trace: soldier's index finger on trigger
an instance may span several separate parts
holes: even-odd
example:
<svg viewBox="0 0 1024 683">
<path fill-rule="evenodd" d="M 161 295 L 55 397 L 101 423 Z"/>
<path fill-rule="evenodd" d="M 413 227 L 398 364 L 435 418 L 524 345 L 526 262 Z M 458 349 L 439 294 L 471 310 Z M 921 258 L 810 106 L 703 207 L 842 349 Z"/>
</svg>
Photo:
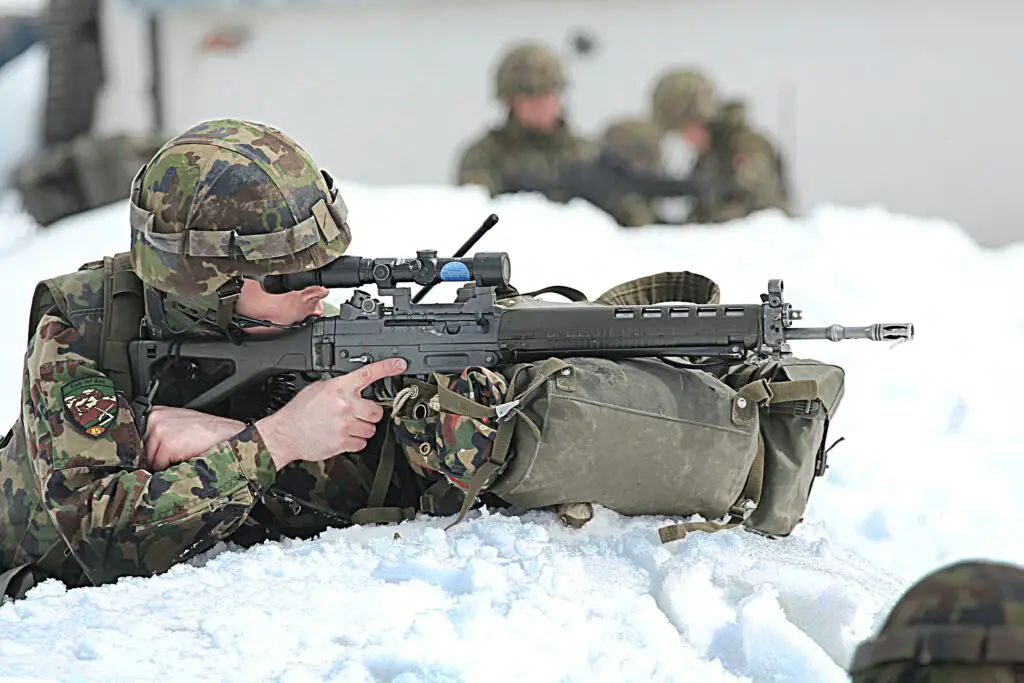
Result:
<svg viewBox="0 0 1024 683">
<path fill-rule="evenodd" d="M 356 386 L 357 392 L 367 388 L 377 381 L 388 377 L 395 376 L 403 372 L 407 367 L 407 363 L 402 359 L 388 359 L 378 361 L 364 366 L 354 373 L 356 380 Z"/>
</svg>

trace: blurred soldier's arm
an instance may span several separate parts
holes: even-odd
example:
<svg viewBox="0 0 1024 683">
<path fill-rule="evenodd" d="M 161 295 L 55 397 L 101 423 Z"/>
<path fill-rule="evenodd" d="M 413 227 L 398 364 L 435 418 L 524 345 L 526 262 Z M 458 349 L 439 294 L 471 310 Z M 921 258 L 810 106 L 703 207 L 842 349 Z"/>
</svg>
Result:
<svg viewBox="0 0 1024 683">
<path fill-rule="evenodd" d="M 744 217 L 754 212 L 773 208 L 781 210 L 788 215 L 790 211 L 787 187 L 777 155 L 772 145 L 762 135 L 752 132 L 746 132 L 737 138 L 731 157 L 732 168 L 735 191 L 730 193 L 730 198 L 719 206 L 715 216 L 721 222 Z"/>
<path fill-rule="evenodd" d="M 487 189 L 492 198 L 501 193 L 502 187 L 496 150 L 489 140 L 485 138 L 469 146 L 460 157 L 457 175 L 457 185 L 480 185 Z"/>
<path fill-rule="evenodd" d="M 22 420 L 29 460 L 48 515 L 91 583 L 102 584 L 127 575 L 151 575 L 168 569 L 193 544 L 208 537 L 225 538 L 242 523 L 263 490 L 275 481 L 276 465 L 255 426 L 211 417 L 205 437 L 216 444 L 185 461 L 154 466 L 148 457 L 126 400 L 114 392 L 114 384 L 98 370 L 95 362 L 81 354 L 82 339 L 74 327 L 53 313 L 43 316 L 28 349 L 23 389 Z M 17 506 L 18 494 L 4 493 L 9 506 Z M 115 418 L 104 428 L 99 427 L 108 414 Z M 90 425 L 98 414 L 101 422 Z"/>
</svg>

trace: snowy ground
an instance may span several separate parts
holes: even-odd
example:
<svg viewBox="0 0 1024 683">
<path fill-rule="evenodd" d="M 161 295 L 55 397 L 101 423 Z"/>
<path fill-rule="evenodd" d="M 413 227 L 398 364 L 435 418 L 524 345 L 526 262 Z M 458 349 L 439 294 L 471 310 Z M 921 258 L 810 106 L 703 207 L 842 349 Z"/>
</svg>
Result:
<svg viewBox="0 0 1024 683">
<path fill-rule="evenodd" d="M 621 230 L 583 202 L 558 207 L 529 196 L 488 201 L 475 189 L 377 188 L 343 184 L 355 235 L 350 254 L 400 257 L 430 247 L 449 254 L 493 210 L 502 220 L 476 249 L 510 251 L 514 284 L 523 289 L 564 282 L 593 296 L 622 280 L 666 269 L 693 269 L 719 281 L 725 302 L 755 302 L 770 277 L 785 278 L 788 298 L 805 312 L 806 325 L 914 321 L 918 339 L 895 348 L 868 342 L 796 342 L 796 352 L 845 365 L 848 391 L 831 433 L 847 440 L 833 451 L 828 476 L 816 484 L 807 522 L 790 538 L 772 542 L 741 532 L 693 536 L 662 546 L 655 532 L 665 519 L 623 518 L 603 509 L 583 531 L 564 530 L 546 513 L 517 518 L 481 513 L 445 534 L 443 520 L 422 519 L 395 527 L 331 531 L 315 541 L 273 544 L 243 552 L 220 548 L 201 560 L 156 578 L 68 592 L 53 582 L 37 588 L 25 601 L 0 608 L 0 681 L 253 680 L 308 681 L 645 681 L 826 683 L 840 681 L 852 650 L 909 582 L 935 567 L 959 558 L 982 556 L 1024 562 L 1018 525 L 1002 520 L 1024 472 L 1015 420 L 1008 418 L 1009 387 L 1024 380 L 1024 372 L 1009 351 L 1024 339 L 1024 316 L 1017 302 L 1024 247 L 982 252 L 956 227 L 867 209 L 820 208 L 802 220 L 766 214 L 724 228 Z M 36 280 L 127 247 L 127 208 L 119 204 L 35 234 L 24 216 L 6 216 L 0 243 L 0 271 L 8 277 L 1 311 L 13 332 L 0 345 L 0 416 L 15 417 L 29 296 Z M 439 286 L 432 297 L 453 294 Z"/>
</svg>

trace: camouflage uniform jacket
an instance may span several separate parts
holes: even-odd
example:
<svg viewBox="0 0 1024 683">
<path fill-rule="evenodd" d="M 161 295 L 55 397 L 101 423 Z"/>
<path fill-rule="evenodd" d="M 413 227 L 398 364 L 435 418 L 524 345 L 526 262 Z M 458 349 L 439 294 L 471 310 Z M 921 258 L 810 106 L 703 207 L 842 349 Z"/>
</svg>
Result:
<svg viewBox="0 0 1024 683">
<path fill-rule="evenodd" d="M 114 384 L 99 368 L 95 360 L 102 335 L 105 280 L 102 269 L 92 269 L 53 279 L 67 304 L 65 315 L 56 306 L 43 315 L 31 337 L 25 357 L 20 417 L 0 448 L 0 570 L 45 558 L 36 569 L 71 586 L 110 583 L 124 576 L 146 576 L 166 571 L 191 547 L 228 539 L 246 545 L 271 535 L 264 522 L 272 517 L 285 535 L 309 537 L 337 521 L 306 509 L 293 513 L 275 500 L 260 498 L 271 485 L 341 516 L 365 506 L 382 439 L 376 436 L 359 456 L 343 454 L 321 463 L 293 463 L 278 473 L 257 429 L 251 424 L 200 455 L 159 472 L 151 472 L 130 403 L 132 397 L 115 392 Z M 387 501 L 388 505 L 413 506 L 422 488 L 403 461 L 397 461 Z M 154 403 L 162 403 L 163 386 Z"/>
<path fill-rule="evenodd" d="M 752 128 L 746 121 L 746 115 L 742 105 L 733 104 L 725 106 L 711 126 L 710 147 L 697 160 L 693 172 L 695 176 L 729 188 L 720 188 L 705 197 L 699 198 L 688 218 L 687 223 L 718 223 L 741 218 L 760 210 L 775 208 L 789 214 L 789 193 L 781 156 L 769 139 Z"/>
<path fill-rule="evenodd" d="M 490 131 L 481 139 L 471 144 L 463 153 L 459 162 L 457 181 L 459 185 L 474 184 L 485 186 L 492 197 L 517 191 L 515 177 L 527 177 L 553 181 L 563 169 L 577 161 L 594 159 L 598 152 L 597 145 L 573 134 L 563 120 L 552 133 L 542 133 L 525 128 L 510 115 L 505 125 Z M 555 190 L 548 190 L 543 193 L 549 200 L 563 203 L 572 198 L 565 193 Z"/>
</svg>

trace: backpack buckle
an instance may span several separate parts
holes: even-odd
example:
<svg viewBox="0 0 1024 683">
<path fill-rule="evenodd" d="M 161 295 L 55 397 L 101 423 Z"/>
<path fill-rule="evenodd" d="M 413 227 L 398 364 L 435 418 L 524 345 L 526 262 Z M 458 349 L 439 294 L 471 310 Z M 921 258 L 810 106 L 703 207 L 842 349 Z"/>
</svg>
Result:
<svg viewBox="0 0 1024 683">
<path fill-rule="evenodd" d="M 515 400 L 495 406 L 495 413 L 498 423 L 506 422 L 515 409 L 520 405 L 520 399 L 515 399 Z"/>
</svg>

